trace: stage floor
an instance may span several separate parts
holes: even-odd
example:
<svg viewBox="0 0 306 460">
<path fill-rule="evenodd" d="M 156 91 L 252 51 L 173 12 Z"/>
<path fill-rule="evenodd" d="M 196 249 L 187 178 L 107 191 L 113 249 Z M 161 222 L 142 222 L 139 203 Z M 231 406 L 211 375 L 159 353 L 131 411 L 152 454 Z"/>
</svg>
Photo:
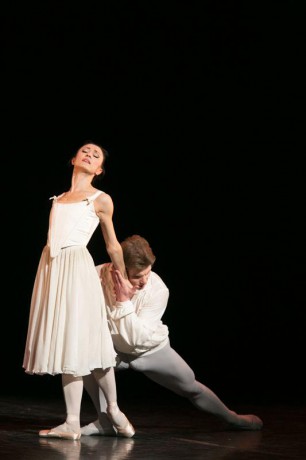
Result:
<svg viewBox="0 0 306 460">
<path fill-rule="evenodd" d="M 137 401 L 121 402 L 120 407 L 126 413 L 136 430 L 135 436 L 130 439 L 124 438 L 93 436 L 84 436 L 78 441 L 39 438 L 37 431 L 55 426 L 63 422 L 65 412 L 63 400 L 59 398 L 48 400 L 39 396 L 28 399 L 9 396 L 0 396 L 0 460 L 55 460 L 59 459 L 72 460 L 87 459 L 98 460 L 121 460 L 125 459 L 142 460 L 161 460 L 180 459 L 193 460 L 306 460 L 306 406 L 268 404 L 249 407 L 230 407 L 240 413 L 255 413 L 263 419 L 264 427 L 261 432 L 247 432 L 227 431 L 221 422 L 213 417 L 197 410 L 187 402 L 174 395 L 162 401 L 149 395 Z M 95 418 L 91 403 L 85 398 L 82 404 L 82 425 L 87 424 Z"/>
</svg>

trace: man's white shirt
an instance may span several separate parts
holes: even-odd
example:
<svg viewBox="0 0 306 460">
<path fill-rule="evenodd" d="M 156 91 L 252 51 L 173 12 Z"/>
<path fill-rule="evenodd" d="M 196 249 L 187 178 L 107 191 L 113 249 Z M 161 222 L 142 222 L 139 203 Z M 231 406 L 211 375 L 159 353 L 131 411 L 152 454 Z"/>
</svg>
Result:
<svg viewBox="0 0 306 460">
<path fill-rule="evenodd" d="M 96 266 L 104 294 L 109 325 L 112 336 L 115 349 L 120 352 L 137 356 L 154 352 L 160 349 L 168 343 L 169 337 L 168 327 L 163 323 L 161 319 L 166 309 L 169 297 L 169 290 L 163 281 L 155 272 L 151 271 L 147 283 L 142 290 L 137 291 L 131 300 L 122 302 L 116 302 L 114 294 L 112 277 L 110 271 L 112 267 L 112 263 L 107 263 Z"/>
</svg>

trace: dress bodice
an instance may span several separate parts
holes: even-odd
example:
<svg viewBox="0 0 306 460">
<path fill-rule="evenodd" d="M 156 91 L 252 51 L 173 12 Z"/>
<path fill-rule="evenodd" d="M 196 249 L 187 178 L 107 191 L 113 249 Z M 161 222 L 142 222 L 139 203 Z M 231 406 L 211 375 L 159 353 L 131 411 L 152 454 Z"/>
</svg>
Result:
<svg viewBox="0 0 306 460">
<path fill-rule="evenodd" d="M 60 203 L 57 196 L 52 197 L 53 201 L 49 219 L 49 227 L 47 244 L 50 248 L 51 257 L 56 257 L 62 248 L 73 246 L 86 246 L 98 225 L 99 223 L 99 219 L 95 211 L 93 201 L 103 192 L 99 190 L 97 192 L 81 202 L 67 203 Z"/>
</svg>

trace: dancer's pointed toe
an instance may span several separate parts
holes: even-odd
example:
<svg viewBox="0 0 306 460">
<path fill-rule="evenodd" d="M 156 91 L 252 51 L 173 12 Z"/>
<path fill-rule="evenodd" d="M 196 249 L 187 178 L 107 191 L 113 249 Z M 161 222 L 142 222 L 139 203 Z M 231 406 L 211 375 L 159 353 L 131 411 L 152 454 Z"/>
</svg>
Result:
<svg viewBox="0 0 306 460">
<path fill-rule="evenodd" d="M 117 436 L 120 436 L 129 438 L 133 437 L 135 433 L 135 429 L 134 428 L 127 418 L 123 412 L 122 413 L 116 403 L 110 403 L 107 409 L 107 415 L 109 419 L 117 433 Z"/>
<path fill-rule="evenodd" d="M 117 431 L 117 435 L 120 436 L 124 437 L 129 438 L 133 437 L 135 434 L 135 430 L 131 423 L 129 421 L 126 426 L 123 428 L 118 426 L 116 427 L 115 425 L 115 427 Z"/>
<path fill-rule="evenodd" d="M 39 431 L 39 435 L 40 437 L 49 438 L 58 438 L 72 440 L 76 440 L 80 439 L 81 435 L 81 431 L 79 430 L 75 430 L 70 426 L 66 423 L 63 424 L 57 427 L 47 430 L 41 430 Z"/>
<path fill-rule="evenodd" d="M 258 416 L 251 414 L 247 415 L 241 415 L 239 416 L 239 420 L 237 423 L 233 423 L 229 424 L 229 429 L 232 430 L 258 431 L 262 429 L 263 427 L 263 422 Z"/>
</svg>

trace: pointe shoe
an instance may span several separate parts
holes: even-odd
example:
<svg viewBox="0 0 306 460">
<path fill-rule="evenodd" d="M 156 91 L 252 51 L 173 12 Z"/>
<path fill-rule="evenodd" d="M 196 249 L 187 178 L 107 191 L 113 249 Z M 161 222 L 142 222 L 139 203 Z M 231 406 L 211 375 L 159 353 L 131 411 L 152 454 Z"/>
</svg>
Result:
<svg viewBox="0 0 306 460">
<path fill-rule="evenodd" d="M 240 415 L 239 417 L 240 421 L 237 423 L 233 423 L 229 424 L 229 429 L 236 430 L 254 431 L 258 431 L 262 429 L 263 425 L 263 423 L 261 419 L 257 416 L 252 414 L 248 415 Z"/>
<path fill-rule="evenodd" d="M 106 428 L 102 427 L 98 419 L 97 421 L 92 422 L 87 425 L 86 425 L 81 428 L 81 435 L 88 436 L 116 436 L 117 433 L 113 427 Z"/>
<path fill-rule="evenodd" d="M 118 427 L 120 426 L 114 425 L 114 426 L 117 431 L 117 436 L 121 436 L 123 437 L 130 438 L 134 436 L 135 432 L 135 430 L 131 423 L 127 420 L 127 424 L 123 427 Z"/>
<path fill-rule="evenodd" d="M 117 436 L 120 436 L 129 438 L 133 437 L 135 433 L 135 429 L 134 428 L 125 415 L 120 411 L 119 407 L 115 404 L 110 403 L 108 407 L 107 408 L 107 414 L 113 426 L 117 433 Z M 119 423 L 117 422 L 118 418 L 120 418 L 121 422 Z"/>
<path fill-rule="evenodd" d="M 72 440 L 76 440 L 80 439 L 81 435 L 81 431 L 74 431 L 72 427 L 66 422 L 65 423 L 49 430 L 43 430 L 39 431 L 39 435 L 40 437 L 49 438 L 58 438 Z"/>
</svg>

